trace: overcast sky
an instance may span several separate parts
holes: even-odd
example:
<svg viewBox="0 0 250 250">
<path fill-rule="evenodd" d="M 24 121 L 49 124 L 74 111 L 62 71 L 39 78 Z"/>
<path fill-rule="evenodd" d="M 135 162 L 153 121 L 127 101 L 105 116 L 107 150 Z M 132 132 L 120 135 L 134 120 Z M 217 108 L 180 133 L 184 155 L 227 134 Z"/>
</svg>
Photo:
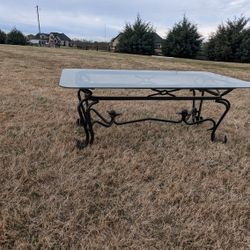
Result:
<svg viewBox="0 0 250 250">
<path fill-rule="evenodd" d="M 201 34 L 206 37 L 220 24 L 230 18 L 239 17 L 243 15 L 250 17 L 250 0 L 151 0 L 57 0 L 0 0 L 0 29 L 7 32 L 14 27 L 26 34 L 34 34 L 38 33 L 37 19 L 35 6 L 39 4 L 40 12 L 41 28 L 42 32 L 63 32 L 71 38 L 82 38 L 90 40 L 109 40 L 118 34 L 124 26 L 125 22 L 134 22 L 138 12 L 143 20 L 151 22 L 160 36 L 165 37 L 168 30 L 177 22 L 181 20 L 184 14 L 194 23 L 198 25 L 198 28 Z"/>
</svg>

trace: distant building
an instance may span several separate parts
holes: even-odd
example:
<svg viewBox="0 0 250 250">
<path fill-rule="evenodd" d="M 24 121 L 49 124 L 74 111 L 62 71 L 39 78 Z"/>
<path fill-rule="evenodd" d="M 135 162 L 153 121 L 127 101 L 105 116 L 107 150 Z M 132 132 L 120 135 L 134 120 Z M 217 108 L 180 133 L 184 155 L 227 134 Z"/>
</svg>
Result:
<svg viewBox="0 0 250 250">
<path fill-rule="evenodd" d="M 29 39 L 28 43 L 31 45 L 42 46 L 54 47 L 67 46 L 73 46 L 73 43 L 71 39 L 63 33 L 53 32 L 49 33 L 39 33 L 34 36 L 32 34 L 27 37 Z"/>
<path fill-rule="evenodd" d="M 49 37 L 49 34 L 45 33 L 39 33 L 35 36 L 38 38 L 45 41 L 48 41 Z"/>
<path fill-rule="evenodd" d="M 110 45 L 110 50 L 114 52 L 116 51 L 116 48 L 119 43 L 119 39 L 121 35 L 121 33 L 118 34 L 118 35 L 111 40 Z"/>
<path fill-rule="evenodd" d="M 159 55 L 162 54 L 162 47 L 164 39 L 161 37 L 155 32 L 154 35 L 154 44 L 155 54 Z"/>
<path fill-rule="evenodd" d="M 36 46 L 40 46 L 40 40 L 38 39 L 29 39 L 28 42 L 29 45 Z"/>
<path fill-rule="evenodd" d="M 50 46 L 54 47 L 67 46 L 67 47 L 69 46 L 73 46 L 73 43 L 71 39 L 63 33 L 51 32 L 49 35 L 49 40 L 48 42 Z"/>
<path fill-rule="evenodd" d="M 29 37 L 32 39 L 29 39 L 28 43 L 32 45 L 43 46 L 47 45 L 48 44 L 49 34 L 43 33 L 37 33 L 34 37 L 33 35 L 33 39 L 30 34 Z"/>
<path fill-rule="evenodd" d="M 161 54 L 162 52 L 162 48 L 163 40 L 155 31 L 154 33 L 154 44 L 155 54 Z M 111 40 L 110 45 L 110 50 L 114 52 L 115 52 L 118 44 L 119 44 L 119 41 L 121 34 L 120 32 L 118 35 Z"/>
</svg>

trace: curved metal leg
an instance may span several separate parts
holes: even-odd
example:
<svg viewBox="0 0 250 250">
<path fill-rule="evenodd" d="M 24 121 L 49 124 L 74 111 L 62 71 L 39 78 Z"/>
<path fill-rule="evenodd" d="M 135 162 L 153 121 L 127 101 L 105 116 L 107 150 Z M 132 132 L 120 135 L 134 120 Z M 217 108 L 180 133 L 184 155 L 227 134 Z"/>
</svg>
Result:
<svg viewBox="0 0 250 250">
<path fill-rule="evenodd" d="M 78 125 L 84 128 L 85 135 L 85 139 L 83 141 L 77 140 L 77 147 L 80 149 L 84 148 L 88 146 L 90 140 L 90 136 L 87 122 L 86 113 L 84 105 L 85 100 L 83 100 L 78 104 L 77 109 L 79 115 L 78 124 Z"/>
<path fill-rule="evenodd" d="M 223 104 L 226 108 L 222 115 L 218 121 L 213 128 L 210 129 L 212 130 L 211 137 L 211 141 L 215 141 L 216 139 L 216 131 L 219 126 L 224 118 L 228 112 L 231 106 L 230 102 L 228 100 L 224 99 L 219 99 L 215 101 L 218 103 L 219 103 Z M 225 135 L 223 142 L 225 143 L 227 142 L 227 138 Z"/>
<path fill-rule="evenodd" d="M 203 100 L 200 100 L 199 109 L 198 108 L 196 119 L 199 121 L 203 119 L 202 115 L 201 117 L 201 113 L 203 102 Z M 201 93 L 202 91 L 201 96 L 204 97 L 204 92 L 202 89 Z"/>
<path fill-rule="evenodd" d="M 199 104 L 197 108 L 196 105 L 196 100 L 193 100 L 192 103 L 192 107 L 191 114 L 192 122 L 198 124 L 196 125 L 200 124 L 200 121 L 204 118 L 201 115 L 202 106 L 203 104 L 203 100 L 199 100 Z M 193 96 L 194 97 L 196 97 L 196 90 L 192 90 Z M 201 93 L 201 97 L 205 96 L 204 95 L 204 91 L 202 89 Z M 199 123 L 196 123 L 197 122 Z"/>
<path fill-rule="evenodd" d="M 89 102 L 87 102 L 87 107 L 86 114 L 88 129 L 90 135 L 90 139 L 89 143 L 92 144 L 93 144 L 94 138 L 93 124 L 91 116 L 92 106 L 98 103 L 98 101 L 92 101 L 89 105 Z"/>
<path fill-rule="evenodd" d="M 80 149 L 87 147 L 88 145 L 93 143 L 94 139 L 94 134 L 92 121 L 91 116 L 91 107 L 95 104 L 99 102 L 97 101 L 92 101 L 90 104 L 89 98 L 92 94 L 93 93 L 89 90 L 81 89 L 78 91 L 78 95 L 79 103 L 77 107 L 78 112 L 79 116 L 78 122 L 77 122 L 79 126 L 83 127 L 85 135 L 85 136 L 84 140 L 80 141 L 81 140 L 77 140 L 77 147 Z M 83 99 L 82 100 L 81 93 L 82 91 L 85 95 L 85 98 Z"/>
<path fill-rule="evenodd" d="M 208 129 L 212 131 L 211 134 L 211 141 L 215 141 L 216 139 L 216 132 L 219 126 L 225 117 L 229 110 L 231 106 L 230 102 L 227 100 L 222 98 L 220 99 L 215 100 L 216 103 L 220 103 L 224 105 L 226 109 L 225 110 L 217 122 L 213 119 L 211 118 L 207 118 L 205 119 L 201 118 L 200 113 L 202 104 L 202 100 L 201 99 L 200 106 L 198 112 L 197 118 L 195 119 L 193 118 L 194 114 L 194 107 L 190 114 L 187 110 L 183 110 L 180 114 L 182 115 L 182 121 L 187 125 L 201 124 L 202 123 L 208 121 L 212 122 L 213 124 L 212 128 Z M 225 135 L 223 142 L 225 143 L 227 142 L 227 138 Z M 192 117 L 192 122 L 189 122 L 190 117 Z"/>
<path fill-rule="evenodd" d="M 192 108 L 191 115 L 193 124 L 195 121 L 196 123 L 196 117 L 197 111 L 196 106 L 196 102 L 197 101 L 193 100 L 192 104 Z M 197 96 L 196 95 L 196 91 L 194 90 L 192 90 L 193 94 L 193 97 Z"/>
<path fill-rule="evenodd" d="M 213 128 L 216 126 L 216 122 L 213 120 L 215 119 L 209 118 L 196 120 L 195 122 L 189 122 L 189 119 L 192 114 L 190 114 L 187 110 L 183 110 L 183 111 L 179 113 L 181 115 L 182 119 L 182 120 L 185 124 L 190 126 L 193 125 L 198 125 L 205 122 L 211 122 L 213 125 L 212 129 Z"/>
</svg>

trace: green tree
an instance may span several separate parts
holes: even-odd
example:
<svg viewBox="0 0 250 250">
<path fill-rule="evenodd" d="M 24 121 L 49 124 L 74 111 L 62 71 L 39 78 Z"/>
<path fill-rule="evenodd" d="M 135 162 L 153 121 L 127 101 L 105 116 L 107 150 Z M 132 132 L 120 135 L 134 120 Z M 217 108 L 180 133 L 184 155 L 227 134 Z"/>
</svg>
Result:
<svg viewBox="0 0 250 250">
<path fill-rule="evenodd" d="M 243 37 L 244 37 L 241 43 L 240 48 L 240 52 L 241 56 L 240 60 L 241 62 L 245 62 L 250 63 L 250 28 L 249 28 L 242 33 L 244 33 Z"/>
<path fill-rule="evenodd" d="M 116 51 L 125 53 L 142 54 L 150 55 L 154 54 L 154 30 L 150 23 L 147 23 L 143 21 L 142 20 L 139 15 L 138 15 L 136 20 L 134 24 L 126 24 L 124 29 L 122 33 L 120 34 L 119 38 L 119 42 L 116 48 Z"/>
<path fill-rule="evenodd" d="M 21 31 L 20 31 L 15 28 L 13 28 L 7 35 L 7 42 L 8 44 L 17 45 L 25 45 L 27 41 L 26 42 L 26 38 Z"/>
<path fill-rule="evenodd" d="M 165 56 L 169 56 L 187 58 L 194 58 L 197 54 L 199 51 L 201 47 L 202 41 L 201 35 L 198 33 L 197 26 L 193 24 L 184 16 L 182 21 L 174 25 L 173 29 L 169 32 L 163 44 L 163 53 Z"/>
<path fill-rule="evenodd" d="M 0 30 L 0 44 L 5 44 L 6 42 L 6 33 L 4 31 Z"/>
<path fill-rule="evenodd" d="M 244 17 L 240 17 L 233 20 L 229 20 L 224 24 L 219 25 L 217 31 L 211 36 L 206 44 L 206 53 L 207 57 L 211 60 L 232 61 L 240 62 L 245 61 L 250 61 L 250 31 L 246 27 L 249 20 Z"/>
</svg>

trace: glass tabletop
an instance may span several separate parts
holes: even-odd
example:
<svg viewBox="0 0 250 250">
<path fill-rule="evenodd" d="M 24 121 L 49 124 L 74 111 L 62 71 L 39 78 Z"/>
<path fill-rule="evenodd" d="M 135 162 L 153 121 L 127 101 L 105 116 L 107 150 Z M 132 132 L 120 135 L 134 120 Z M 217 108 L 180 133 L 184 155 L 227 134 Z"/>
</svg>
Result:
<svg viewBox="0 0 250 250">
<path fill-rule="evenodd" d="M 161 89 L 190 89 L 194 88 L 203 89 L 217 89 L 240 88 L 250 88 L 250 82 L 245 81 L 213 73 L 201 71 L 172 71 L 140 70 L 129 70 L 83 69 L 64 69 L 62 72 L 59 85 L 68 88 L 98 88 L 103 89 L 108 88 L 113 89 L 117 89 L 121 88 L 126 89 L 152 89 L 156 88 Z"/>
</svg>

